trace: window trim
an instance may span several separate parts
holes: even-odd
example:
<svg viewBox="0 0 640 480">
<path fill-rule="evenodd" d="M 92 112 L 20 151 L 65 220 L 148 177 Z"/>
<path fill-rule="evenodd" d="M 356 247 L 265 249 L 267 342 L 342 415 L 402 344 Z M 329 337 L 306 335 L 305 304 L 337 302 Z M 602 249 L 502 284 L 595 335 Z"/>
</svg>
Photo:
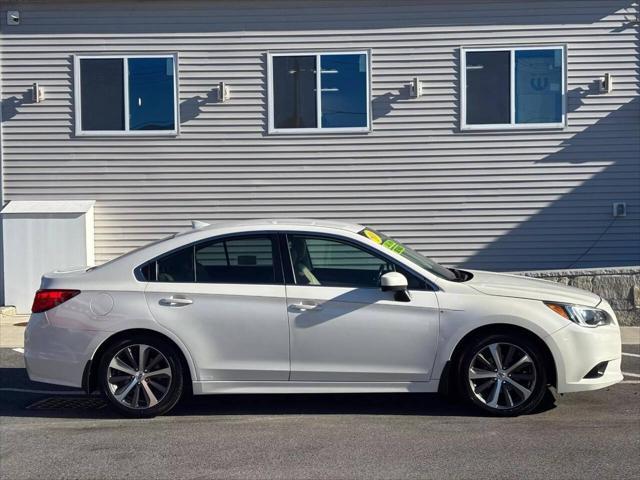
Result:
<svg viewBox="0 0 640 480">
<path fill-rule="evenodd" d="M 180 131 L 179 114 L 179 84 L 178 53 L 154 53 L 152 54 L 107 54 L 103 55 L 97 54 L 77 54 L 73 56 L 74 98 L 74 120 L 75 136 L 79 137 L 130 136 L 178 136 Z M 173 80 L 174 106 L 174 130 L 129 130 L 129 99 L 128 76 L 128 60 L 132 58 L 172 58 L 174 71 Z M 80 61 L 86 59 L 118 59 L 123 60 L 124 104 L 125 130 L 82 130 L 81 105 L 81 84 Z"/>
<path fill-rule="evenodd" d="M 562 129 L 567 128 L 567 44 L 544 44 L 542 45 L 510 46 L 476 47 L 460 47 L 460 131 L 484 130 L 510 130 L 543 129 Z M 561 50 L 562 54 L 561 71 L 562 113 L 560 122 L 546 123 L 515 123 L 516 114 L 515 107 L 515 52 L 526 50 Z M 467 81 L 466 74 L 466 52 L 510 52 L 510 114 L 511 122 L 507 124 L 466 124 L 467 101 L 466 88 Z"/>
<path fill-rule="evenodd" d="M 172 285 L 176 284 L 189 285 L 193 284 L 212 285 L 274 285 L 279 286 L 285 284 L 284 279 L 282 253 L 278 236 L 279 232 L 273 231 L 251 231 L 249 232 L 237 232 L 210 237 L 202 239 L 189 243 L 181 245 L 170 250 L 157 255 L 143 262 L 133 269 L 134 278 L 140 283 L 163 284 L 167 284 Z M 275 277 L 273 283 L 235 283 L 213 282 L 197 282 L 197 274 L 192 282 L 162 282 L 158 281 L 157 261 L 173 254 L 183 249 L 192 248 L 194 253 L 193 257 L 195 263 L 195 250 L 197 246 L 206 243 L 237 239 L 252 238 L 250 237 L 267 238 L 271 241 L 272 245 L 273 265 Z M 155 271 L 156 280 L 145 280 L 141 270 L 151 263 L 155 263 Z"/>
<path fill-rule="evenodd" d="M 295 276 L 292 259 L 289 249 L 289 236 L 302 236 L 336 241 L 346 243 L 350 245 L 363 250 L 378 258 L 382 258 L 397 267 L 399 266 L 415 277 L 420 282 L 424 285 L 425 288 L 409 290 L 430 291 L 440 291 L 439 287 L 423 275 L 418 273 L 410 266 L 403 262 L 399 262 L 390 256 L 373 248 L 365 243 L 350 238 L 328 233 L 297 230 L 287 230 L 281 232 L 281 253 L 284 277 L 287 285 L 303 287 L 344 288 L 357 289 L 379 290 L 381 287 L 339 287 L 327 285 L 298 285 L 295 280 Z"/>
<path fill-rule="evenodd" d="M 347 133 L 370 133 L 372 129 L 372 108 L 371 79 L 371 50 L 315 50 L 293 51 L 267 51 L 267 130 L 268 134 L 324 134 Z M 321 107 L 321 55 L 338 55 L 340 54 L 349 55 L 365 55 L 367 64 L 366 81 L 366 89 L 367 125 L 363 127 L 353 127 L 323 128 L 319 126 L 312 128 L 275 128 L 274 123 L 273 70 L 273 58 L 287 56 L 303 56 L 316 57 L 316 111 L 317 125 L 321 125 L 322 112 Z"/>
</svg>

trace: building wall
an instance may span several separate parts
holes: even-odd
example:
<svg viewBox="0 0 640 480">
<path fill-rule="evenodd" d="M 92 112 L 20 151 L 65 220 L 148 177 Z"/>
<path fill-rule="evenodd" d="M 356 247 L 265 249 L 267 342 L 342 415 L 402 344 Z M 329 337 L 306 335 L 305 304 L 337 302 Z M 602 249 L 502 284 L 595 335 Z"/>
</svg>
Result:
<svg viewBox="0 0 640 480">
<path fill-rule="evenodd" d="M 96 257 L 99 262 L 187 226 L 190 219 L 215 220 L 281 216 L 331 218 L 364 222 L 395 236 L 445 264 L 504 270 L 640 265 L 640 142 L 638 5 L 630 0 L 437 1 L 277 0 L 79 2 L 16 0 L 2 3 L 2 47 L 3 150 L 5 199 L 96 199 Z M 560 130 L 460 132 L 459 46 L 534 45 L 541 43 L 568 45 L 568 127 Z M 266 135 L 266 51 L 333 48 L 372 49 L 373 132 L 366 134 L 314 135 Z M 179 52 L 180 134 L 177 138 L 101 138 L 73 137 L 73 55 L 79 53 L 146 53 Z M 599 95 L 595 83 L 606 71 L 614 74 L 614 92 Z M 219 80 L 231 85 L 232 99 L 224 104 L 213 101 Z M 45 102 L 29 104 L 30 84 L 36 80 L 46 89 Z M 424 96 L 410 99 L 408 84 L 415 75 L 424 80 Z M 627 201 L 628 216 L 613 219 L 613 201 Z M 6 26 L 6 10 L 20 10 L 21 26 Z"/>
</svg>

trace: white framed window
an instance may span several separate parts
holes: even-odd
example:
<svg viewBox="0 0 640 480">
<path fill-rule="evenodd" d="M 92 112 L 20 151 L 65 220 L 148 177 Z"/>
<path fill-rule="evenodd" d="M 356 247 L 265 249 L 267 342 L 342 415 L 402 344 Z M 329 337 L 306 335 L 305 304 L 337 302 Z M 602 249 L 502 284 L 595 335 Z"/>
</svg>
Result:
<svg viewBox="0 0 640 480">
<path fill-rule="evenodd" d="M 461 71 L 461 130 L 532 128 L 562 128 L 566 126 L 566 46 L 537 46 L 476 48 L 461 47 L 460 51 Z"/>
<path fill-rule="evenodd" d="M 75 132 L 77 136 L 158 135 L 177 135 L 179 122 L 178 117 L 178 109 L 177 54 L 151 54 L 147 55 L 75 55 L 74 60 L 74 88 Z"/>
<path fill-rule="evenodd" d="M 326 51 L 321 52 L 280 52 L 267 54 L 268 75 L 268 133 L 290 133 L 294 134 L 368 132 L 371 128 L 370 59 L 370 51 Z"/>
</svg>

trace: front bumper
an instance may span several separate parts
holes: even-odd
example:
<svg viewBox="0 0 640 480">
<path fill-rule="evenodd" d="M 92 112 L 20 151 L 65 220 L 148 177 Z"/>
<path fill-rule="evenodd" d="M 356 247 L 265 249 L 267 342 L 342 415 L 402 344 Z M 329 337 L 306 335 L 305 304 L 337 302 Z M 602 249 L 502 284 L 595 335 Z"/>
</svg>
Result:
<svg viewBox="0 0 640 480">
<path fill-rule="evenodd" d="M 605 388 L 621 381 L 623 377 L 621 370 L 621 339 L 619 326 L 615 322 L 610 325 L 593 328 L 587 328 L 571 323 L 545 339 L 554 357 L 557 371 L 557 387 L 558 393 L 565 393 L 594 390 Z M 608 362 L 603 375 L 596 378 L 585 378 L 594 367 L 602 362 Z"/>
<path fill-rule="evenodd" d="M 24 354 L 25 364 L 29 378 L 33 381 L 75 387 L 82 387 L 84 369 L 102 338 L 107 336 L 108 332 L 103 332 L 91 330 L 74 330 L 54 326 L 47 320 L 46 313 L 38 313 L 31 316 L 25 331 Z"/>
</svg>

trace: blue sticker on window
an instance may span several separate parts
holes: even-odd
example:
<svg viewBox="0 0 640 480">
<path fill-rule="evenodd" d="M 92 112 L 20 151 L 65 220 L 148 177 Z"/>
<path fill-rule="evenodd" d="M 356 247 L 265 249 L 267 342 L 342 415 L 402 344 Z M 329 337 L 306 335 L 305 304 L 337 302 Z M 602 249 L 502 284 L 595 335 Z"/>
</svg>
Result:
<svg viewBox="0 0 640 480">
<path fill-rule="evenodd" d="M 545 50 L 516 50 L 515 55 L 515 97 L 516 123 L 522 124 L 531 123 L 558 123 L 562 121 L 562 51 L 558 49 L 547 49 Z"/>
</svg>

